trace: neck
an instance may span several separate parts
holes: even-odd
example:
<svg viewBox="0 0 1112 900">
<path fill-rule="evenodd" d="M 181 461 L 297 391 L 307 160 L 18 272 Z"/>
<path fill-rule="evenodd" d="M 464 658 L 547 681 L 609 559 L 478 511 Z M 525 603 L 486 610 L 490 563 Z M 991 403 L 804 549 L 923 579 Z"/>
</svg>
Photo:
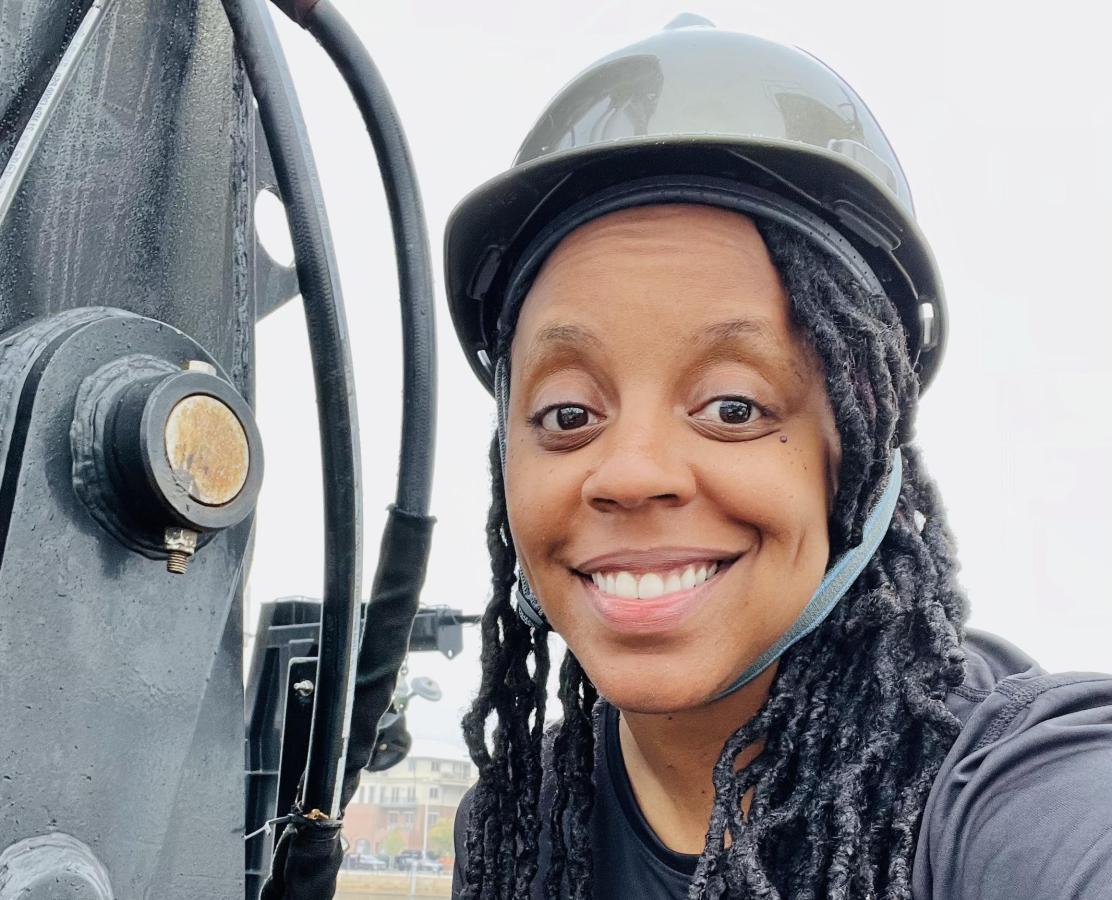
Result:
<svg viewBox="0 0 1112 900">
<path fill-rule="evenodd" d="M 649 825 L 665 845 L 678 852 L 696 854 L 703 852 L 707 828 L 714 801 L 712 771 L 728 738 L 758 712 L 767 698 L 778 664 L 774 663 L 756 678 L 729 696 L 689 710 L 669 713 L 646 713 L 621 711 L 619 724 L 620 746 L 636 800 Z M 763 747 L 763 740 L 758 740 L 739 755 L 735 770 L 739 770 L 757 757 Z M 749 793 L 742 800 L 743 813 L 748 811 Z"/>
</svg>

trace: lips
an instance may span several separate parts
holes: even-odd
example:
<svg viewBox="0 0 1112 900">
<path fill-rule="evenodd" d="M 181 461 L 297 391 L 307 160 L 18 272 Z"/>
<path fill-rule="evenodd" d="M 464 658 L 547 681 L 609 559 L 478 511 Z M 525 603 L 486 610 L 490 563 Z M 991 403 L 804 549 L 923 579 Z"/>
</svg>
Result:
<svg viewBox="0 0 1112 900">
<path fill-rule="evenodd" d="M 701 547 L 659 547 L 646 549 L 624 549 L 600 555 L 584 561 L 574 567 L 580 574 L 591 575 L 599 571 L 624 570 L 637 573 L 664 570 L 702 563 L 720 562 L 735 559 L 741 554 L 735 550 Z"/>
</svg>

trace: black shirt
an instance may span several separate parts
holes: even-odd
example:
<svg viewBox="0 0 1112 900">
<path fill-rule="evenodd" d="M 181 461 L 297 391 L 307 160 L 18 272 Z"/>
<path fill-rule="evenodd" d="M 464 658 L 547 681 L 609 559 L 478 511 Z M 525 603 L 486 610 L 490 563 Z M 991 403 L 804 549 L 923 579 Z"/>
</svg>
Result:
<svg viewBox="0 0 1112 900">
<path fill-rule="evenodd" d="M 966 638 L 967 674 L 963 685 L 948 696 L 947 705 L 963 723 L 961 733 L 945 759 L 925 806 L 912 872 L 912 895 L 922 900 L 1112 900 L 1112 675 L 1088 673 L 1047 674 L 1028 656 L 996 636 L 970 629 Z M 595 775 L 596 797 L 592 820 L 595 897 L 646 900 L 683 900 L 698 857 L 669 850 L 649 827 L 636 802 L 620 751 L 617 710 L 604 704 L 599 717 Z M 465 835 L 471 796 L 469 791 L 457 813 L 455 832 L 456 861 L 452 897 L 459 898 L 465 861 Z M 533 884 L 533 898 L 541 900 L 548 845 L 542 831 L 539 873 Z"/>
</svg>

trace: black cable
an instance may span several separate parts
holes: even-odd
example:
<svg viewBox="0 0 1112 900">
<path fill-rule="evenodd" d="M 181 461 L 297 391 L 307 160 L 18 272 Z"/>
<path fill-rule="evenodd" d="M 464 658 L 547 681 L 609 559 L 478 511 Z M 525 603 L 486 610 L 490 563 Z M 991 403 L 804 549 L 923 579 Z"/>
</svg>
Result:
<svg viewBox="0 0 1112 900">
<path fill-rule="evenodd" d="M 302 11 L 300 21 L 325 50 L 345 80 L 358 107 L 375 149 L 393 227 L 401 302 L 404 357 L 403 414 L 396 507 L 414 515 L 427 515 L 431 492 L 436 420 L 436 372 L 433 281 L 427 229 L 414 168 L 397 112 L 377 67 L 354 31 L 329 0 L 320 0 Z"/>
<path fill-rule="evenodd" d="M 344 783 L 343 806 L 354 796 L 363 768 L 370 763 L 378 738 L 378 723 L 391 702 L 400 668 L 405 658 L 427 566 L 433 521 L 428 515 L 434 454 L 436 382 L 433 281 L 428 238 L 415 172 L 399 118 L 381 75 L 357 35 L 329 0 L 300 0 L 291 11 L 287 0 L 277 4 L 310 32 L 328 54 L 349 87 L 374 146 L 393 227 L 402 313 L 404 359 L 402 432 L 396 502 L 385 529 L 358 658 L 352 725 Z"/>
<path fill-rule="evenodd" d="M 270 875 L 260 896 L 266 900 L 332 897 L 341 860 L 338 817 L 357 788 L 362 768 L 370 761 L 377 738 L 379 720 L 391 701 L 399 668 L 404 660 L 428 561 L 433 521 L 428 515 L 435 436 L 435 391 L 436 381 L 433 285 L 427 231 L 413 166 L 396 111 L 375 65 L 348 24 L 327 0 L 276 0 L 276 5 L 315 36 L 347 82 L 375 148 L 393 225 L 402 309 L 404 358 L 402 434 L 397 494 L 384 533 L 359 653 L 353 695 L 353 714 L 339 809 L 328 822 L 294 818 L 277 844 Z M 291 86 L 287 91 L 296 110 Z"/>
<path fill-rule="evenodd" d="M 322 459 L 324 522 L 324 586 L 314 710 L 307 767 L 300 799 L 301 810 L 312 821 L 322 813 L 329 821 L 338 818 L 354 675 L 354 655 L 360 608 L 360 571 L 362 562 L 361 473 L 354 380 L 342 298 L 329 229 L 304 122 L 271 18 L 263 0 L 222 0 L 256 99 L 295 249 L 297 276 L 304 304 L 316 389 Z"/>
<path fill-rule="evenodd" d="M 402 434 L 396 502 L 385 530 L 358 658 L 351 733 L 344 783 L 343 806 L 349 801 L 374 750 L 379 720 L 390 704 L 399 670 L 408 650 L 409 638 L 426 572 L 433 520 L 428 517 L 435 438 L 435 351 L 433 283 L 427 230 L 414 169 L 397 112 L 379 72 L 357 35 L 329 0 L 308 1 L 295 8 L 296 18 L 320 43 L 349 87 L 374 146 L 393 227 L 402 312 L 404 360 Z"/>
</svg>

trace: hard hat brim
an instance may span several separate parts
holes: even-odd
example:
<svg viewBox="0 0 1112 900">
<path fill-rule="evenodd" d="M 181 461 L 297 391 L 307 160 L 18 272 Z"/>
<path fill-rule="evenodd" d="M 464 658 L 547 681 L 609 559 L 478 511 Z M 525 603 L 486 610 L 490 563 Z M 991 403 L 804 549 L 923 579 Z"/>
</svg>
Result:
<svg viewBox="0 0 1112 900">
<path fill-rule="evenodd" d="M 916 223 L 879 177 L 842 154 L 797 141 L 732 135 L 682 134 L 622 138 L 554 152 L 518 165 L 489 180 L 467 195 L 450 214 L 445 235 L 445 277 L 450 313 L 459 340 L 472 368 L 489 391 L 493 391 L 493 348 L 506 282 L 517 256 L 537 232 L 560 211 L 614 185 L 640 177 L 667 175 L 703 175 L 728 178 L 769 191 L 820 216 L 845 236 L 872 267 L 900 313 L 923 388 L 930 382 L 945 347 L 946 317 L 941 281 L 929 245 Z M 931 308 L 930 334 L 924 334 L 923 304 Z"/>
</svg>

